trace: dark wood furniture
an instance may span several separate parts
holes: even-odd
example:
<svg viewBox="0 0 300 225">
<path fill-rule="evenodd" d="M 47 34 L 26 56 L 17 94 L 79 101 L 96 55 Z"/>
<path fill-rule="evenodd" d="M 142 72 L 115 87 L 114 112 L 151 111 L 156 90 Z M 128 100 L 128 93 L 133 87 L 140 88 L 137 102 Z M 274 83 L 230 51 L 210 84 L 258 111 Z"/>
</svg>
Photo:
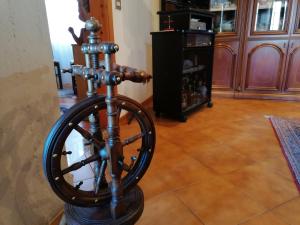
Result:
<svg viewBox="0 0 300 225">
<path fill-rule="evenodd" d="M 168 11 L 160 11 L 158 12 L 160 20 L 160 30 L 202 30 L 206 31 L 208 30 L 212 30 L 213 26 L 213 22 L 212 18 L 214 14 L 205 10 L 182 9 L 181 9 L 180 10 Z"/>
<path fill-rule="evenodd" d="M 216 13 L 214 25 L 214 30 L 217 34 L 215 44 L 213 74 L 213 89 L 215 94 L 219 94 L 241 98 L 300 100 L 300 0 L 224 0 L 222 6 L 221 1 L 209 0 L 203 0 L 198 7 L 205 8 Z M 171 9 L 170 4 L 173 1 L 163 0 L 162 4 L 169 2 L 168 8 Z"/>
<path fill-rule="evenodd" d="M 214 69 L 214 89 L 218 91 L 222 91 L 226 90 L 229 94 L 239 98 L 283 99 L 288 100 L 300 100 L 300 64 L 300 52 L 299 11 L 300 1 L 296 0 L 271 1 L 249 0 L 247 1 L 237 1 L 236 28 L 234 33 L 223 32 L 218 34 L 216 39 Z M 226 68 L 225 73 L 221 72 Z"/>
<path fill-rule="evenodd" d="M 204 104 L 208 104 L 208 106 L 212 106 L 211 100 L 212 70 L 213 53 L 214 33 L 205 31 L 171 31 L 165 32 L 152 32 L 153 56 L 153 96 L 154 110 L 158 116 L 162 113 L 172 116 L 182 121 L 186 121 L 186 115 L 191 111 Z"/>
<path fill-rule="evenodd" d="M 216 13 L 216 18 L 214 24 L 215 28 L 214 30 L 217 34 L 216 36 L 214 58 L 213 75 L 213 87 L 214 91 L 218 91 L 225 94 L 230 96 L 234 96 L 234 91 L 238 88 L 237 86 L 238 80 L 237 76 L 240 64 L 239 60 L 241 53 L 241 41 L 243 38 L 241 34 L 242 33 L 243 25 L 242 21 L 245 19 L 243 12 L 244 12 L 245 4 L 241 4 L 242 1 L 231 1 L 231 5 L 227 7 L 220 7 L 220 5 L 211 4 L 209 10 Z"/>
</svg>

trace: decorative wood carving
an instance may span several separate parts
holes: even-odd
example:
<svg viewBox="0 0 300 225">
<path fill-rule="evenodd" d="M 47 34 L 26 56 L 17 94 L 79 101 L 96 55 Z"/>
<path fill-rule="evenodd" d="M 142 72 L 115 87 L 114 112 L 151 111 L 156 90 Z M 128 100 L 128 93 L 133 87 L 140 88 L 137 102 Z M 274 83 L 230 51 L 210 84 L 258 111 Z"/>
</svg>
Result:
<svg viewBox="0 0 300 225">
<path fill-rule="evenodd" d="M 280 91 L 282 71 L 284 63 L 285 54 L 280 47 L 275 44 L 269 43 L 262 43 L 252 48 L 248 54 L 247 62 L 247 66 L 245 84 L 245 90 L 268 91 Z"/>
<path fill-rule="evenodd" d="M 286 83 L 285 90 L 291 92 L 300 92 L 300 50 L 300 46 L 297 46 L 291 50 L 291 52 L 289 55 L 289 59 L 287 71 L 287 79 Z"/>
<path fill-rule="evenodd" d="M 234 80 L 236 69 L 236 62 L 237 54 L 234 49 L 229 45 L 224 43 L 220 43 L 215 45 L 214 57 L 213 76 L 213 87 L 215 88 L 228 89 L 233 89 L 234 87 Z"/>
</svg>

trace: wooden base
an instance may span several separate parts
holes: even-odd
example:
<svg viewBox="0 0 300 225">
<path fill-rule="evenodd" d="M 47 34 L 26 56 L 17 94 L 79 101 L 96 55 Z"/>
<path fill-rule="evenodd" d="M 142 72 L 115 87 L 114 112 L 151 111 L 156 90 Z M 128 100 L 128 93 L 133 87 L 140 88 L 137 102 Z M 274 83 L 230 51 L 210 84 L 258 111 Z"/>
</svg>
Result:
<svg viewBox="0 0 300 225">
<path fill-rule="evenodd" d="M 110 202 L 104 202 L 102 207 L 88 208 L 79 207 L 68 204 L 65 205 L 65 213 L 67 225 L 134 225 L 136 221 L 140 218 L 144 208 L 144 198 L 142 190 L 137 186 L 134 188 L 124 196 L 123 201 L 126 209 L 125 214 L 116 220 L 113 219 L 110 212 Z"/>
</svg>

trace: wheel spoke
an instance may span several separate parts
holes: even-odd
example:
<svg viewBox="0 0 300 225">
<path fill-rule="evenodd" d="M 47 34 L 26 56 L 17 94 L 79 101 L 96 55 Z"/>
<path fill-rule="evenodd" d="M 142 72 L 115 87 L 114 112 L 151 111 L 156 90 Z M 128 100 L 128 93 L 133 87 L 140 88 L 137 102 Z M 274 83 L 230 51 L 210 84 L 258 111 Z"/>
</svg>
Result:
<svg viewBox="0 0 300 225">
<path fill-rule="evenodd" d="M 120 117 L 122 109 L 123 108 L 119 107 L 117 109 L 117 118 L 120 119 Z"/>
<path fill-rule="evenodd" d="M 84 160 L 81 161 L 73 164 L 69 167 L 68 167 L 63 170 L 62 169 L 62 174 L 64 175 L 72 171 L 78 170 L 79 169 L 87 164 L 91 163 L 92 162 L 96 161 L 100 159 L 100 156 L 96 155 L 93 155 L 89 157 Z"/>
<path fill-rule="evenodd" d="M 62 155 L 66 156 L 64 155 L 71 155 L 72 153 L 72 151 L 63 151 L 62 154 Z"/>
<path fill-rule="evenodd" d="M 75 189 L 78 190 L 79 190 L 82 185 L 83 185 L 83 181 L 81 181 L 76 185 Z"/>
<path fill-rule="evenodd" d="M 73 128 L 77 131 L 86 139 L 91 142 L 92 141 L 93 141 L 95 145 L 99 148 L 101 148 L 105 147 L 105 142 L 102 142 L 100 141 L 96 138 L 90 133 L 89 132 L 78 125 L 77 125 Z"/>
<path fill-rule="evenodd" d="M 133 156 L 131 157 L 131 161 L 130 165 L 127 165 L 127 164 L 123 162 L 122 164 L 123 170 L 126 170 L 124 171 L 128 172 L 133 168 L 134 164 L 137 159 L 137 157 L 136 156 Z"/>
<path fill-rule="evenodd" d="M 124 146 L 128 145 L 138 140 L 144 136 L 144 134 L 142 133 L 135 135 L 128 138 L 123 141 L 122 144 Z"/>
<path fill-rule="evenodd" d="M 97 177 L 96 183 L 95 194 L 98 194 L 100 187 L 101 184 L 104 178 L 105 172 L 107 166 L 107 162 L 106 160 L 102 160 L 100 167 L 99 173 Z"/>
</svg>

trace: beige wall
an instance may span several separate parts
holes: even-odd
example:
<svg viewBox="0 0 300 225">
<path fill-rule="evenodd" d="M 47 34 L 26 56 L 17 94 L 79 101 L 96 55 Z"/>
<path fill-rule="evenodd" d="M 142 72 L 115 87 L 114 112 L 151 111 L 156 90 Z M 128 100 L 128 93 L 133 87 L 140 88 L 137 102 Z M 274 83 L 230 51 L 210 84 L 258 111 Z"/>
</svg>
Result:
<svg viewBox="0 0 300 225">
<path fill-rule="evenodd" d="M 51 191 L 43 175 L 41 158 L 44 140 L 51 126 L 59 116 L 55 82 L 52 67 L 52 61 L 49 36 L 44 1 L 36 0 L 21 1 L 17 0 L 0 0 L 0 41 L 1 45 L 0 70 L 0 202 L 0 224 L 9 225 L 33 225 L 46 224 L 62 206 L 62 202 Z M 125 0 L 122 11 L 114 10 L 114 19 L 115 41 L 121 46 L 120 51 L 117 55 L 117 63 L 132 66 L 152 72 L 151 39 L 150 32 L 157 29 L 157 19 L 158 1 L 144 0 Z M 152 84 L 144 85 L 127 83 L 119 87 L 119 92 L 142 102 L 152 95 Z"/>
<path fill-rule="evenodd" d="M 116 55 L 116 60 L 118 64 L 132 66 L 146 71 L 152 74 L 152 44 L 150 32 L 158 30 L 158 16 L 156 13 L 159 8 L 159 0 L 128 0 L 122 1 L 122 10 L 116 10 L 114 6 L 114 0 L 113 1 L 113 8 L 114 30 L 115 42 L 120 45 L 120 50 Z M 135 99 L 140 102 L 141 102 L 152 96 L 152 82 L 146 85 L 137 84 L 128 82 L 125 82 L 117 88 L 119 93 Z"/>
<path fill-rule="evenodd" d="M 55 81 L 52 69 L 52 63 L 49 36 L 44 1 L 36 0 L 21 1 L 17 0 L 0 0 L 0 41 L 1 45 L 0 70 L 0 224 L 7 225 L 17 225 L 21 224 L 32 225 L 46 224 L 53 215 L 61 208 L 62 204 L 49 188 L 42 171 L 42 150 L 44 140 L 51 126 L 59 115 Z"/>
</svg>

